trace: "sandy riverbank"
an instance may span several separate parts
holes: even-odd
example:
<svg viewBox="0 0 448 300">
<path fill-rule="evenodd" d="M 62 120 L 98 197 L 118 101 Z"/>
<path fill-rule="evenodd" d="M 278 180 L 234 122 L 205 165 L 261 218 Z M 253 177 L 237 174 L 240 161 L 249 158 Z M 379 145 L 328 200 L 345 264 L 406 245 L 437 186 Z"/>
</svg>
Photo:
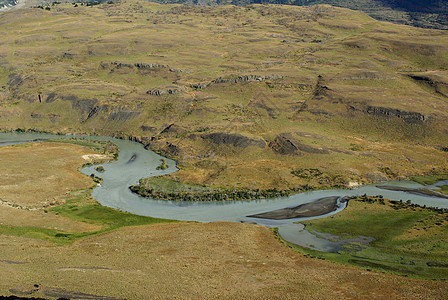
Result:
<svg viewBox="0 0 448 300">
<path fill-rule="evenodd" d="M 247 216 L 249 217 L 269 219 L 280 220 L 285 219 L 289 219 L 303 217 L 311 217 L 323 215 L 335 211 L 338 207 L 338 202 L 339 196 L 333 196 L 329 197 L 325 197 L 312 202 L 300 205 L 295 207 L 285 208 L 263 213 Z M 348 201 L 349 197 L 344 197 L 339 201 L 343 203 Z"/>
</svg>

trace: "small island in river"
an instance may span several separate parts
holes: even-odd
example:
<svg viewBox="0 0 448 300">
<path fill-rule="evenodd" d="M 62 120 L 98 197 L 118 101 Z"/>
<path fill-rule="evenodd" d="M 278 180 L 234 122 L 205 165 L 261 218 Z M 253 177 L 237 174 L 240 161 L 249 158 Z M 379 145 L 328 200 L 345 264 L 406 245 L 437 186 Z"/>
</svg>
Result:
<svg viewBox="0 0 448 300">
<path fill-rule="evenodd" d="M 280 209 L 258 214 L 248 216 L 248 217 L 270 219 L 277 220 L 290 219 L 304 217 L 311 217 L 323 215 L 334 211 L 338 208 L 338 204 L 347 202 L 351 197 L 329 196 L 331 197 L 324 197 L 312 202 L 299 205 L 299 206 Z"/>
</svg>

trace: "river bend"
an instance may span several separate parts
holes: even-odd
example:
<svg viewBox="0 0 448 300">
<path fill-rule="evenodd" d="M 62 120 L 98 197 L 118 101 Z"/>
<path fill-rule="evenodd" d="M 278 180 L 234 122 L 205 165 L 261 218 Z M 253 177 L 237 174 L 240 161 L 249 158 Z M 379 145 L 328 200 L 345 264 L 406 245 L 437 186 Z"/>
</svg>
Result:
<svg viewBox="0 0 448 300">
<path fill-rule="evenodd" d="M 194 202 L 155 200 L 142 197 L 130 192 L 129 186 L 137 184 L 139 179 L 154 176 L 168 174 L 177 171 L 175 161 L 166 158 L 168 169 L 164 170 L 156 170 L 162 157 L 152 151 L 144 149 L 143 145 L 135 142 L 108 137 L 88 136 L 66 136 L 36 133 L 0 133 L 0 146 L 53 138 L 65 138 L 76 137 L 104 141 L 110 141 L 116 144 L 120 150 L 118 160 L 108 163 L 101 164 L 106 172 L 99 173 L 91 166 L 83 168 L 82 172 L 88 175 L 93 174 L 104 179 L 102 184 L 93 190 L 92 195 L 101 205 L 140 215 L 161 218 L 203 222 L 223 221 L 246 222 L 256 223 L 270 227 L 278 227 L 280 233 L 287 241 L 304 246 L 314 245 L 317 250 L 326 251 L 333 251 L 338 248 L 326 240 L 318 238 L 302 228 L 301 225 L 292 225 L 296 222 L 319 217 L 278 220 L 251 218 L 247 216 L 284 208 L 297 206 L 306 203 L 325 197 L 336 196 L 355 196 L 365 194 L 372 196 L 381 195 L 385 198 L 396 200 L 410 201 L 417 204 L 448 209 L 448 200 L 431 196 L 415 195 L 403 192 L 379 189 L 372 185 L 368 185 L 352 190 L 339 189 L 335 190 L 320 190 L 301 193 L 281 198 L 243 201 L 209 202 Z M 423 186 L 413 182 L 387 182 L 382 185 L 397 185 L 410 188 L 419 188 Z M 335 211 L 322 216 L 328 216 L 339 212 L 345 208 L 345 203 L 338 203 L 338 207 Z"/>
</svg>

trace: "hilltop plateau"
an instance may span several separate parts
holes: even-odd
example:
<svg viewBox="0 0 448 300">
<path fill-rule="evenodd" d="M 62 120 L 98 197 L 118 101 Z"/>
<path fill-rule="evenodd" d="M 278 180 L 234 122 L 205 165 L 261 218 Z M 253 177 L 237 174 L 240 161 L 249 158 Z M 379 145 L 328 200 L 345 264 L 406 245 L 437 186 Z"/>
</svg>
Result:
<svg viewBox="0 0 448 300">
<path fill-rule="evenodd" d="M 167 5 L 131 0 L 90 6 L 67 3 L 51 5 L 49 9 L 29 8 L 6 12 L 0 17 L 0 128 L 5 130 L 26 129 L 41 131 L 111 135 L 138 140 L 150 148 L 177 160 L 180 171 L 169 176 L 172 180 L 209 186 L 291 190 L 325 187 L 341 187 L 426 174 L 447 173 L 448 142 L 448 32 L 417 28 L 378 21 L 361 12 L 325 5 L 305 6 L 260 5 L 238 6 L 207 6 Z"/>
</svg>

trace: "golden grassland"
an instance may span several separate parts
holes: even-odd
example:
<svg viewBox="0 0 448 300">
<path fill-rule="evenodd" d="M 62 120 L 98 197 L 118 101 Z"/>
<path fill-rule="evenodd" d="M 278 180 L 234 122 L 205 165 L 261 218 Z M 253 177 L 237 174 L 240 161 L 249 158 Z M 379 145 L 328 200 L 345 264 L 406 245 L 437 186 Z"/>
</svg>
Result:
<svg viewBox="0 0 448 300">
<path fill-rule="evenodd" d="M 446 173 L 447 148 L 448 36 L 445 31 L 421 29 L 377 21 L 362 13 L 326 5 L 303 7 L 266 5 L 203 7 L 199 6 L 163 5 L 143 1 L 128 0 L 117 3 L 75 7 L 68 3 L 51 6 L 51 11 L 36 8 L 24 9 L 3 14 L 0 23 L 0 129 L 23 128 L 65 133 L 81 133 L 135 137 L 149 147 L 176 159 L 182 170 L 171 177 L 188 183 L 227 187 L 288 189 L 307 184 L 317 187 L 363 183 L 434 173 Z M 240 134 L 252 141 L 265 141 L 265 146 L 239 145 L 206 137 L 213 133 Z M 300 178 L 290 173 L 293 169 L 318 168 L 325 174 L 320 178 Z M 253 80 L 240 79 L 248 75 L 260 76 Z"/>
<path fill-rule="evenodd" d="M 72 172 L 84 163 L 90 163 L 96 160 L 108 160 L 112 157 L 104 155 L 98 153 L 85 147 L 77 147 L 72 144 L 68 144 L 45 142 L 38 142 L 29 144 L 18 144 L 1 148 L 2 154 L 2 175 L 0 180 L 3 201 L 4 200 L 11 204 L 30 209 L 40 209 L 49 207 L 60 204 L 64 197 L 74 190 L 78 190 L 85 187 L 91 183 L 91 179 L 79 172 Z M 51 173 L 47 170 L 54 170 Z"/>
<path fill-rule="evenodd" d="M 74 221 L 46 212 L 53 207 L 64 203 L 67 196 L 74 190 L 84 189 L 92 184 L 91 179 L 76 170 L 83 164 L 91 160 L 82 159 L 82 155 L 101 155 L 96 152 L 69 144 L 53 143 L 34 143 L 0 147 L 1 163 L 0 190 L 1 226 L 22 226 L 39 227 L 64 231 L 90 231 L 99 230 L 97 225 Z"/>
<path fill-rule="evenodd" d="M 34 143 L 0 148 L 0 156 L 5 165 L 0 171 L 2 193 L 1 199 L 11 201 L 18 191 L 10 188 L 13 183 L 22 188 L 25 194 L 20 204 L 35 208 L 0 206 L 1 216 L 9 216 L 1 219 L 0 250 L 0 295 L 16 295 L 52 298 L 78 298 L 85 295 L 132 299 L 177 298 L 201 299 L 206 298 L 303 298 L 312 299 L 361 298 L 404 299 L 446 299 L 447 283 L 442 281 L 426 281 L 367 271 L 325 261 L 308 258 L 278 242 L 270 230 L 261 226 L 228 222 L 202 223 L 183 222 L 153 224 L 164 220 L 134 216 L 105 208 L 97 207 L 91 197 L 78 188 L 87 188 L 92 185 L 91 179 L 79 173 L 78 169 L 85 161 L 81 156 L 95 154 L 92 150 L 68 143 Z M 46 185 L 34 193 L 35 197 L 27 196 L 26 189 L 33 189 L 27 182 L 32 180 L 37 183 L 42 178 L 48 178 L 57 173 L 61 181 L 55 185 Z M 43 212 L 43 199 L 52 199 L 58 205 Z M 119 225 L 112 230 L 98 231 L 98 227 L 111 228 L 112 222 Z M 40 235 L 30 234 L 33 228 L 41 228 Z M 60 234 L 49 239 L 50 229 Z M 20 180 L 12 178 L 11 174 L 23 174 Z M 53 160 L 56 154 L 63 159 Z M 84 234 L 72 239 L 77 234 Z"/>
</svg>

